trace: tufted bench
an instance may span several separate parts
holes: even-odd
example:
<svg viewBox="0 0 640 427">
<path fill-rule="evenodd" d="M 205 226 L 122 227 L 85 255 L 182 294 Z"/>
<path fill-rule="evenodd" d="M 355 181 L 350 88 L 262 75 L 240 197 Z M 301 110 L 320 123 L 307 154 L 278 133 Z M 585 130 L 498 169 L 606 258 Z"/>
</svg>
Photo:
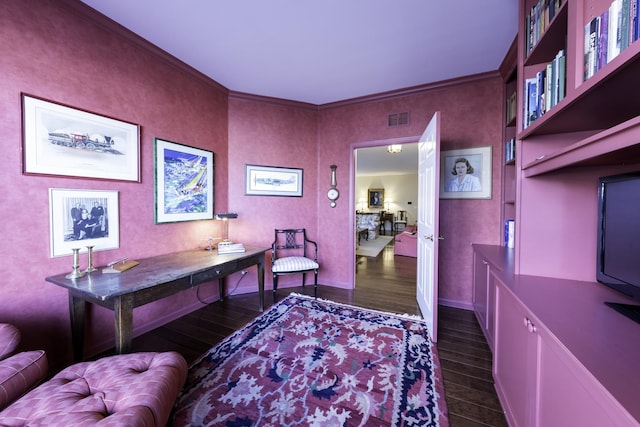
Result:
<svg viewBox="0 0 640 427">
<path fill-rule="evenodd" d="M 11 403 L 0 412 L 0 426 L 83 426 L 87 425 L 110 426 L 165 426 L 181 388 L 185 382 L 187 370 L 186 360 L 176 352 L 153 353 L 146 352 L 111 356 L 88 362 L 81 362 L 64 369 L 52 378 Z M 14 396 L 22 384 L 26 385 L 26 381 L 13 382 L 13 386 L 7 387 L 2 375 L 2 368 L 8 360 L 23 353 L 0 360 L 0 404 L 3 403 L 1 391 L 6 388 L 13 391 Z M 22 373 L 14 366 L 12 378 L 21 377 Z M 3 344 L 0 336 L 0 352 Z"/>
</svg>

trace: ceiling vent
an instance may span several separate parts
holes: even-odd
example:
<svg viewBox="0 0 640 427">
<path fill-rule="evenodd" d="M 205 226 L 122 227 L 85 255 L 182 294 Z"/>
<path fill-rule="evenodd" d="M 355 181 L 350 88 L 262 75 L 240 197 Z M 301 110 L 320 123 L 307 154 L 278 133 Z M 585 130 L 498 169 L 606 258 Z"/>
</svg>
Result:
<svg viewBox="0 0 640 427">
<path fill-rule="evenodd" d="M 407 125 L 409 122 L 409 113 L 407 112 L 403 112 L 399 113 L 396 113 L 388 115 L 388 126 L 391 127 L 403 125 Z"/>
</svg>

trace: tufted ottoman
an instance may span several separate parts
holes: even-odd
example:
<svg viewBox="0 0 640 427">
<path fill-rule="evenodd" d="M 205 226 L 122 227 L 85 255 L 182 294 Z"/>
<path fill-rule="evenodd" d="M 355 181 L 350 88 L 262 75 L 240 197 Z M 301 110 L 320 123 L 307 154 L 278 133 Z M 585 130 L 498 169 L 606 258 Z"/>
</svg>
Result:
<svg viewBox="0 0 640 427">
<path fill-rule="evenodd" d="M 187 366 L 183 357 L 174 351 L 162 353 L 139 353 L 111 356 L 94 361 L 78 363 L 63 370 L 49 380 L 15 401 L 0 413 L 0 426 L 86 426 L 90 425 L 107 426 L 165 426 L 174 404 L 186 378 Z"/>
</svg>

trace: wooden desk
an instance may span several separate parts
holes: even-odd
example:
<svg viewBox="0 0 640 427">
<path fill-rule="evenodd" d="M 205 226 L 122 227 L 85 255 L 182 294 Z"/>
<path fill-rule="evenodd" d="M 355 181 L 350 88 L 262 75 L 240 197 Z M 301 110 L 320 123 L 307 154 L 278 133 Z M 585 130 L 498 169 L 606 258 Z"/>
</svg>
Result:
<svg viewBox="0 0 640 427">
<path fill-rule="evenodd" d="M 65 279 L 66 273 L 49 277 L 45 280 L 68 289 L 74 358 L 77 362 L 83 359 L 85 306 L 89 302 L 113 310 L 115 319 L 115 345 L 117 354 L 131 352 L 133 321 L 133 308 L 158 300 L 203 283 L 218 279 L 221 299 L 224 297 L 223 278 L 228 275 L 256 265 L 258 270 L 259 306 L 261 312 L 264 307 L 264 273 L 266 248 L 246 247 L 246 253 L 219 255 L 217 251 L 193 250 L 163 255 L 139 260 L 139 265 L 118 274 L 102 274 L 101 268 L 78 279 Z"/>
</svg>

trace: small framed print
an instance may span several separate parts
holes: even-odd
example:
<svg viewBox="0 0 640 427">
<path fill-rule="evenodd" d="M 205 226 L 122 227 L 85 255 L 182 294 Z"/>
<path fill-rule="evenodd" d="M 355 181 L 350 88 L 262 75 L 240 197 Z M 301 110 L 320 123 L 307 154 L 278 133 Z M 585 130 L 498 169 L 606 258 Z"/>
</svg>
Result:
<svg viewBox="0 0 640 427">
<path fill-rule="evenodd" d="M 59 189 L 53 189 L 49 189 L 50 208 L 50 253 L 51 257 L 67 256 L 73 253 L 72 249 L 79 248 L 83 251 L 90 245 L 96 251 L 119 248 L 119 215 L 118 192 L 114 191 Z"/>
<path fill-rule="evenodd" d="M 492 146 L 445 151 L 441 151 L 440 186 L 440 199 L 491 199 L 492 167 Z"/>
<path fill-rule="evenodd" d="M 245 195 L 252 195 L 275 196 L 284 196 L 301 197 L 303 192 L 303 169 L 252 165 L 245 165 Z"/>
<path fill-rule="evenodd" d="M 23 122 L 23 174 L 40 174 L 131 181 L 140 182 L 140 131 L 137 125 L 64 105 L 22 94 Z"/>
<path fill-rule="evenodd" d="M 154 139 L 155 167 L 155 224 L 195 220 L 214 219 L 214 156 L 213 152 L 176 143 L 157 138 Z"/>
</svg>

